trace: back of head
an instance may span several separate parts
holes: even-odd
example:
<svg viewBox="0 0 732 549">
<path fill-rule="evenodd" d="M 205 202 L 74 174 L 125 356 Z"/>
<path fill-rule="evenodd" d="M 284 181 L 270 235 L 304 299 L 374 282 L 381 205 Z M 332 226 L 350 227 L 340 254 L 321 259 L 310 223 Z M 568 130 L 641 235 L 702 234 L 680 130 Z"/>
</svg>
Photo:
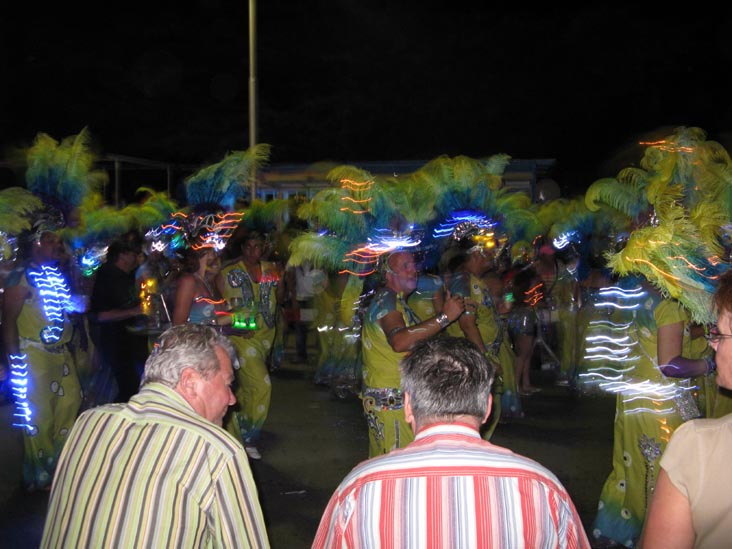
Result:
<svg viewBox="0 0 732 549">
<path fill-rule="evenodd" d="M 106 262 L 112 264 L 118 259 L 121 254 L 128 252 L 133 252 L 137 254 L 141 252 L 141 246 L 137 242 L 130 239 L 121 238 L 113 241 L 108 248 Z"/>
<path fill-rule="evenodd" d="M 420 341 L 400 365 L 402 391 L 409 394 L 413 414 L 418 425 L 423 425 L 461 415 L 473 416 L 482 421 L 487 411 L 489 395 L 495 372 L 494 368 L 486 359 L 477 346 L 465 338 L 449 337 L 437 337 Z"/>
<path fill-rule="evenodd" d="M 221 347 L 232 359 L 232 364 L 236 364 L 235 352 L 227 337 L 221 334 L 212 327 L 194 324 L 184 324 L 169 328 L 159 338 L 145 364 L 145 369 L 142 384 L 157 382 L 161 383 L 171 388 L 175 388 L 178 384 L 182 370 L 192 368 L 206 378 L 210 378 L 221 368 L 214 348 Z"/>
</svg>

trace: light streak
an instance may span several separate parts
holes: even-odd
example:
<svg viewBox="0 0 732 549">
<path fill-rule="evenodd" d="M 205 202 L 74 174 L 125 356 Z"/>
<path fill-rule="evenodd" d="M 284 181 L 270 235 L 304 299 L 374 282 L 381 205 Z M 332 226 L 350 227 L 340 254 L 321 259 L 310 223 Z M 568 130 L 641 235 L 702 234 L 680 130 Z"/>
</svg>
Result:
<svg viewBox="0 0 732 549">
<path fill-rule="evenodd" d="M 73 310 L 69 286 L 65 278 L 58 268 L 54 266 L 42 265 L 38 271 L 33 268 L 28 269 L 27 275 L 32 285 L 37 288 L 41 299 L 41 304 L 44 315 L 49 324 L 41 332 L 41 338 L 44 344 L 55 343 L 60 340 L 64 327 L 64 312 Z"/>
<path fill-rule="evenodd" d="M 626 255 L 625 259 L 634 263 L 641 263 L 647 265 L 655 271 L 668 278 L 676 281 L 680 280 L 680 277 L 675 276 L 668 272 L 664 271 L 656 266 L 651 262 L 647 260 L 638 258 L 634 259 Z"/>
<path fill-rule="evenodd" d="M 15 403 L 13 412 L 14 420 L 11 426 L 25 428 L 28 432 L 32 431 L 31 423 L 33 414 L 28 398 L 28 373 L 27 354 L 24 353 L 19 355 L 10 354 L 10 381 Z"/>
</svg>

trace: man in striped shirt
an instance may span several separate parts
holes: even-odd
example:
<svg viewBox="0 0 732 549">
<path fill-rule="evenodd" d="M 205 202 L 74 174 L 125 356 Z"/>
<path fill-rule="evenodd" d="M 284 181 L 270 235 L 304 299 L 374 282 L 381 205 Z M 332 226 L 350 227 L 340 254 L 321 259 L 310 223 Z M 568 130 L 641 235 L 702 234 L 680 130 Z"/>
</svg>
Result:
<svg viewBox="0 0 732 549">
<path fill-rule="evenodd" d="M 540 464 L 482 439 L 478 430 L 490 415 L 493 368 L 474 344 L 463 338 L 443 337 L 421 341 L 400 365 L 405 417 L 416 433 L 416 439 L 406 447 L 361 463 L 344 480 L 334 493 L 322 518 L 312 547 L 452 548 L 590 548 L 589 542 L 573 503 L 558 479 Z"/>
<path fill-rule="evenodd" d="M 210 327 L 192 324 L 172 327 L 161 336 L 146 363 L 142 388 L 128 403 L 107 405 L 86 411 L 76 421 L 60 458 L 53 484 L 41 546 L 45 548 L 82 547 L 269 547 L 262 513 L 247 457 L 241 444 L 221 427 L 224 414 L 235 401 L 231 388 L 234 378 L 232 366 L 233 348 L 226 338 Z"/>
</svg>

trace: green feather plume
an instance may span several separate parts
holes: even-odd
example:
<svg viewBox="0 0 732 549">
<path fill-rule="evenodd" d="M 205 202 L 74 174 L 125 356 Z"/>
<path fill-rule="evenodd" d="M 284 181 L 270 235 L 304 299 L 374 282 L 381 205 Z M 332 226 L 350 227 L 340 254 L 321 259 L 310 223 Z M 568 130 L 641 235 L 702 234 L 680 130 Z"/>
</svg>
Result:
<svg viewBox="0 0 732 549">
<path fill-rule="evenodd" d="M 30 230 L 31 226 L 30 215 L 35 211 L 41 209 L 42 203 L 38 197 L 28 190 L 20 187 L 11 187 L 0 191 L 0 231 L 12 235 L 16 235 L 26 230 Z"/>
</svg>

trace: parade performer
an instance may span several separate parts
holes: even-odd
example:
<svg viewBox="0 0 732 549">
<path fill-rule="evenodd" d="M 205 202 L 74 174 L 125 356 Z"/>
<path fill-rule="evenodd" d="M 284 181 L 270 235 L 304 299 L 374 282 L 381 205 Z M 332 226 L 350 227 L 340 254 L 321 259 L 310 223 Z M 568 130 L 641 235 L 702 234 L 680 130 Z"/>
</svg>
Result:
<svg viewBox="0 0 732 549">
<path fill-rule="evenodd" d="M 279 277 L 266 262 L 260 262 L 265 242 L 261 235 L 251 235 L 242 241 L 232 240 L 246 215 L 237 202 L 245 196 L 248 183 L 258 170 L 269 159 L 270 145 L 260 144 L 247 150 L 230 152 L 220 162 L 204 167 L 187 178 L 185 182 L 188 207 L 185 211 L 175 212 L 174 217 L 184 233 L 187 245 L 195 250 L 213 249 L 225 252 L 240 245 L 243 254 L 239 260 L 221 270 L 215 278 L 212 287 L 206 289 L 205 271 L 201 282 L 202 292 L 226 300 L 233 315 L 239 315 L 240 322 L 233 322 L 229 337 L 237 352 L 239 367 L 235 369 L 237 406 L 229 410 L 224 427 L 243 442 L 250 459 L 262 458 L 255 445 L 268 412 L 271 393 L 271 385 L 265 362 L 274 338 L 276 304 L 274 295 Z M 201 302 L 201 312 L 189 305 L 187 314 L 173 312 L 177 322 L 190 321 L 191 311 L 202 316 L 212 315 L 217 324 L 225 317 L 216 313 L 214 303 L 207 303 L 207 298 Z M 187 292 L 193 301 L 197 293 L 191 284 Z"/>
<path fill-rule="evenodd" d="M 20 187 L 11 187 L 0 191 L 0 287 L 4 288 L 8 277 L 15 269 L 18 251 L 18 235 L 31 229 L 30 215 L 34 212 L 41 209 L 42 203 L 40 199 L 29 191 Z M 0 340 L 3 348 L 0 358 L 0 402 L 9 402 L 13 400 L 9 366 L 7 354 L 4 347 L 4 342 Z M 0 295 L 0 311 L 4 295 L 4 291 Z"/>
<path fill-rule="evenodd" d="M 4 344 L 11 369 L 16 402 L 15 425 L 23 428 L 24 447 L 23 482 L 27 490 L 44 490 L 50 488 L 58 457 L 81 404 L 82 396 L 73 356 L 68 346 L 73 336 L 71 293 L 68 280 L 58 267 L 63 251 L 60 238 L 53 230 L 59 227 L 47 219 L 37 221 L 27 244 L 29 248 L 19 265 L 6 282 L 4 295 L 2 328 Z"/>
<path fill-rule="evenodd" d="M 46 489 L 50 487 L 58 455 L 79 409 L 83 397 L 77 370 L 77 359 L 87 355 L 81 345 L 88 341 L 84 319 L 84 301 L 79 294 L 84 290 L 72 281 L 69 258 L 61 238 L 61 228 L 77 226 L 81 204 L 98 192 L 106 178 L 106 172 L 93 169 L 95 157 L 91 150 L 89 131 L 85 128 L 77 134 L 58 141 L 44 133 L 38 133 L 30 147 L 21 151 L 26 167 L 25 177 L 27 189 L 43 202 L 44 208 L 35 213 L 31 233 L 24 235 L 22 259 L 17 269 L 6 282 L 2 326 L 6 352 L 13 358 L 11 364 L 16 405 L 16 424 L 24 428 L 25 456 L 23 478 L 28 489 Z"/>
<path fill-rule="evenodd" d="M 478 347 L 496 366 L 497 375 L 494 387 L 494 409 L 492 418 L 483 434 L 484 438 L 489 439 L 500 418 L 518 417 L 522 415 L 521 403 L 518 397 L 514 366 L 516 358 L 512 349 L 507 328 L 498 309 L 498 303 L 485 277 L 487 273 L 494 269 L 496 260 L 503 252 L 508 241 L 506 235 L 499 235 L 496 223 L 486 222 L 484 226 L 473 223 L 462 223 L 457 225 L 452 237 L 462 249 L 464 254 L 464 261 L 456 272 L 452 274 L 449 288 L 453 295 L 463 296 L 467 301 L 465 314 L 461 316 L 458 325 L 451 329 L 451 335 L 466 337 Z M 505 402 L 506 410 L 502 409 Z"/>
<path fill-rule="evenodd" d="M 251 232 L 244 237 L 241 243 L 241 260 L 223 268 L 216 281 L 219 292 L 230 303 L 241 299 L 241 304 L 234 307 L 235 315 L 240 311 L 248 320 L 248 331 L 231 334 L 230 338 L 237 352 L 240 367 L 236 372 L 237 380 L 236 395 L 237 403 L 228 420 L 227 430 L 240 437 L 250 458 L 262 459 L 256 444 L 269 411 L 272 387 L 267 365 L 267 359 L 272 350 L 275 337 L 277 306 L 283 302 L 283 287 L 281 283 L 281 274 L 274 264 L 262 259 L 265 252 L 265 237 L 259 233 Z"/>
<path fill-rule="evenodd" d="M 400 386 L 399 364 L 401 360 L 417 342 L 437 334 L 454 322 L 466 310 L 463 296 L 446 294 L 442 312 L 422 322 L 406 303 L 406 298 L 415 290 L 417 283 L 417 273 L 412 255 L 404 250 L 388 254 L 384 262 L 384 284 L 373 297 L 365 316 L 362 335 L 362 341 L 364 386 L 362 392 L 363 404 L 369 430 L 369 457 L 385 454 L 396 448 L 402 448 L 414 439 L 414 434 L 404 418 L 402 396 Z"/>
<path fill-rule="evenodd" d="M 392 227 L 398 205 L 404 204 L 403 191 L 399 185 L 390 185 L 369 173 L 353 166 L 339 166 L 329 171 L 326 176 L 335 186 L 319 192 L 313 199 L 297 208 L 297 217 L 309 226 L 290 243 L 288 268 L 293 269 L 307 263 L 327 274 L 325 288 L 314 296 L 318 315 L 315 320 L 320 348 L 319 358 L 314 378 L 317 384 L 329 386 L 333 394 L 339 398 L 360 394 L 362 385 L 362 355 L 361 334 L 367 296 L 373 295 L 373 291 L 365 288 L 365 283 L 376 270 L 378 259 L 385 250 L 393 250 L 392 243 L 399 240 L 389 240 L 398 232 Z"/>
<path fill-rule="evenodd" d="M 614 430 L 613 470 L 604 485 L 592 531 L 594 537 L 633 547 L 637 542 L 660 468 L 659 461 L 674 430 L 683 422 L 701 415 L 692 395 L 694 388 L 687 379 L 679 380 L 676 376 L 692 377 L 713 371 L 713 362 L 700 358 L 692 358 L 691 329 L 693 324 L 713 323 L 712 299 L 715 282 L 726 267 L 719 259 L 718 233 L 724 220 L 719 193 L 726 183 L 717 170 L 722 151 L 716 143 L 705 141 L 705 133 L 697 128 L 679 128 L 674 134 L 649 145 L 639 168 L 625 168 L 615 178 L 596 181 L 587 191 L 585 200 L 591 210 L 601 203 L 609 204 L 629 215 L 634 221 L 634 228 L 621 251 L 608 256 L 608 265 L 619 278 L 615 294 L 615 320 L 626 327 L 623 341 L 613 338 L 612 356 L 623 356 L 624 378 L 607 380 L 600 387 L 617 394 Z"/>
<path fill-rule="evenodd" d="M 502 180 L 502 175 L 510 157 L 498 154 L 483 161 L 462 156 L 454 157 L 441 156 L 429 162 L 410 177 L 412 200 L 422 208 L 430 208 L 431 212 L 422 253 L 424 268 L 428 270 L 437 264 L 446 286 L 454 294 L 462 295 L 468 303 L 467 314 L 448 330 L 452 335 L 467 337 L 490 355 L 491 360 L 500 361 L 501 381 L 493 385 L 494 392 L 503 391 L 500 397 L 496 397 L 493 414 L 484 434 L 489 437 L 503 413 L 504 419 L 523 416 L 514 374 L 514 358 L 498 301 L 503 301 L 503 296 L 493 296 L 493 283 L 483 277 L 490 274 L 500 276 L 498 269 L 510 240 L 533 239 L 538 229 L 538 221 L 531 209 L 531 198 L 525 193 L 508 191 Z"/>
</svg>

